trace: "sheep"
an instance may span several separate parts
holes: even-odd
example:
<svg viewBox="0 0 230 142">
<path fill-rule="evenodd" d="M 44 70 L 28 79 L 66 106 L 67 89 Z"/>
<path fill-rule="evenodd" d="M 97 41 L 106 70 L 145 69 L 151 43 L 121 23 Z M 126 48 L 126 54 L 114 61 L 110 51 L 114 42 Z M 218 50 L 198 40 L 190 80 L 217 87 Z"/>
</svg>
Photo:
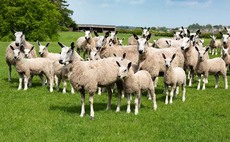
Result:
<svg viewBox="0 0 230 142">
<path fill-rule="evenodd" d="M 163 58 L 164 58 L 165 64 L 166 69 L 164 73 L 164 86 L 166 94 L 165 104 L 168 104 L 168 96 L 169 92 L 168 91 L 168 87 L 171 86 L 170 99 L 169 103 L 172 104 L 172 98 L 174 94 L 176 96 L 178 93 L 179 95 L 179 85 L 183 86 L 182 87 L 182 93 L 183 91 L 182 99 L 183 103 L 185 100 L 186 88 L 186 76 L 185 72 L 182 68 L 178 67 L 174 67 L 173 68 L 172 63 L 176 56 L 176 54 L 172 54 L 174 55 L 170 58 L 165 56 L 165 54 L 162 54 Z"/>
<path fill-rule="evenodd" d="M 230 34 L 223 34 L 221 31 L 220 34 L 222 38 L 223 47 L 226 48 L 230 48 L 230 37 L 229 39 L 230 35 Z M 230 49 L 229 52 L 230 54 Z"/>
<path fill-rule="evenodd" d="M 189 73 L 188 76 L 189 82 L 188 86 L 192 86 L 192 82 L 194 81 L 194 77 L 198 61 L 198 54 L 195 48 L 194 47 L 195 45 L 194 36 L 190 36 L 192 37 L 187 38 L 189 37 L 184 37 L 183 40 L 181 47 L 181 48 L 184 52 L 185 62 L 185 67 L 189 69 Z M 208 54 L 206 54 L 205 57 L 207 59 L 209 58 Z M 199 50 L 204 50 L 203 48 L 199 46 Z"/>
<path fill-rule="evenodd" d="M 80 54 L 80 51 L 83 51 L 83 58 L 86 59 L 86 55 L 89 56 L 90 52 L 94 47 L 95 49 L 95 41 L 92 37 L 91 32 L 93 31 L 89 30 L 85 30 L 87 31 L 83 31 L 85 32 L 85 36 L 83 37 L 79 37 L 76 42 L 76 45 L 78 54 Z"/>
<path fill-rule="evenodd" d="M 55 61 L 54 64 L 54 74 L 57 76 L 58 80 L 57 87 L 57 91 L 59 91 L 59 88 L 61 80 L 63 81 L 63 91 L 61 92 L 66 93 L 66 91 L 67 85 L 66 80 L 69 79 L 70 73 L 71 75 L 72 68 L 68 66 L 64 66 L 64 65 L 59 63 L 60 57 L 59 57 L 58 61 Z M 61 53 L 64 54 L 69 51 L 70 47 L 67 46 L 59 42 L 58 43 L 61 48 Z M 74 57 L 78 60 L 84 61 L 83 60 L 83 59 L 75 50 L 74 53 Z M 71 93 L 73 94 L 75 93 L 74 89 L 71 84 Z M 60 56 L 62 55 L 60 54 L 59 54 Z M 74 44 L 73 42 L 72 44 Z"/>
<path fill-rule="evenodd" d="M 39 41 L 37 41 L 39 48 L 39 53 L 40 57 L 47 58 L 52 59 L 50 60 L 58 61 L 60 58 L 60 54 L 58 53 L 52 53 L 48 51 L 48 49 L 49 43 L 46 44 L 46 46 L 42 45 Z"/>
<path fill-rule="evenodd" d="M 182 26 L 181 27 L 179 30 L 181 33 L 182 31 L 182 36 L 185 37 L 189 36 L 188 35 L 188 29 L 187 29 Z"/>
<path fill-rule="evenodd" d="M 140 37 L 144 37 L 144 38 L 148 36 L 150 33 L 150 27 L 146 28 L 145 26 L 145 28 L 141 27 L 142 31 L 142 36 Z M 131 35 L 128 39 L 128 45 L 137 45 L 138 44 L 134 37 L 132 36 Z"/>
<path fill-rule="evenodd" d="M 96 91 L 98 86 L 101 87 L 107 87 L 109 95 L 108 103 L 107 106 L 107 110 L 110 109 L 111 105 L 111 99 L 112 95 L 111 86 L 115 83 L 117 83 L 119 95 L 119 101 L 120 99 L 121 89 L 123 85 L 121 81 L 118 80 L 118 75 L 119 69 L 116 63 L 116 61 L 120 59 L 121 58 L 118 58 L 112 57 L 99 60 L 87 61 L 82 61 L 76 60 L 74 52 L 74 44 L 71 44 L 71 47 L 65 54 L 61 53 L 61 57 L 59 61 L 60 63 L 72 66 L 72 73 L 71 73 L 69 78 L 72 85 L 75 90 L 79 90 L 81 94 L 81 103 L 82 101 L 81 112 L 80 117 L 83 117 L 85 113 L 85 107 L 84 103 L 85 99 L 85 91 L 89 91 L 88 92 L 90 96 L 89 98 L 90 106 L 90 116 L 93 120 L 94 116 L 93 101 L 93 97 Z M 120 110 L 120 105 L 118 102 L 118 105 L 117 110 Z"/>
<path fill-rule="evenodd" d="M 23 58 L 23 57 L 20 50 L 18 49 L 14 49 L 14 47 L 12 46 L 10 46 L 13 51 L 16 64 L 16 69 L 19 74 L 19 83 L 18 90 L 21 90 L 22 86 L 22 81 L 24 78 L 24 90 L 27 90 L 28 88 L 28 80 L 30 79 L 31 75 L 39 75 L 41 78 L 43 81 L 42 77 L 41 75 L 43 74 L 48 78 L 50 85 L 50 92 L 53 92 L 53 79 L 54 75 L 53 70 L 53 61 L 49 59 L 41 58 L 35 58 L 27 59 Z M 44 80 L 43 82 L 43 86 L 44 84 Z"/>
<path fill-rule="evenodd" d="M 212 37 L 210 34 L 211 40 L 209 44 L 209 45 L 211 49 L 211 53 L 213 56 L 215 51 L 215 55 L 217 55 L 218 49 L 219 48 L 223 47 L 222 46 L 222 41 L 221 40 L 217 40 L 215 36 L 216 35 L 212 35 Z"/>
<path fill-rule="evenodd" d="M 202 90 L 206 90 L 205 85 L 207 83 L 207 79 L 210 72 L 211 73 L 215 75 L 216 82 L 215 87 L 216 88 L 218 88 L 219 82 L 219 74 L 221 74 L 222 75 L 224 79 L 225 89 L 228 89 L 227 74 L 226 64 L 224 60 L 223 59 L 219 57 L 211 59 L 206 59 L 204 56 L 209 49 L 209 47 L 207 47 L 205 51 L 199 50 L 199 48 L 195 46 L 196 51 L 197 49 L 198 54 L 198 58 L 199 58 L 197 67 L 196 71 L 198 75 L 198 81 L 197 90 L 201 89 L 200 88 L 201 74 L 203 74 L 203 85 Z"/>
<path fill-rule="evenodd" d="M 27 58 L 35 58 L 37 57 L 36 52 L 34 48 L 31 48 L 34 46 L 25 40 L 25 35 L 21 32 L 11 31 L 14 32 L 15 37 L 15 41 L 11 42 L 8 46 L 6 50 L 5 59 L 8 66 L 8 81 L 11 81 L 12 79 L 12 74 L 11 76 L 12 69 L 12 65 L 15 66 L 15 62 L 13 54 L 13 52 L 10 46 L 14 47 L 16 50 L 16 48 L 18 49 L 23 48 L 24 53 L 24 57 Z M 29 52 L 30 52 L 30 54 L 26 54 Z M 32 49 L 34 50 L 31 50 Z"/>
<path fill-rule="evenodd" d="M 227 67 L 228 66 L 230 65 L 230 56 L 229 51 L 228 53 L 229 48 L 223 48 L 222 46 L 222 58 L 225 62 Z"/>
<path fill-rule="evenodd" d="M 153 109 L 156 110 L 157 108 L 155 91 L 154 90 L 153 80 L 152 82 L 151 76 L 147 71 L 143 70 L 137 71 L 135 74 L 132 68 L 131 70 L 132 62 L 129 62 L 128 65 L 124 65 L 116 61 L 116 62 L 119 67 L 119 78 L 123 79 L 124 82 L 124 86 L 125 94 L 127 94 L 127 113 L 129 113 L 131 112 L 130 105 L 130 96 L 133 92 L 135 95 L 135 115 L 139 114 L 138 113 L 138 110 L 140 107 L 141 92 L 144 91 L 148 90 L 150 92 L 153 102 Z"/>
<path fill-rule="evenodd" d="M 108 37 L 109 42 L 111 39 L 112 45 L 118 45 L 118 40 L 117 33 L 119 32 L 115 31 L 110 31 L 110 37 Z"/>
</svg>

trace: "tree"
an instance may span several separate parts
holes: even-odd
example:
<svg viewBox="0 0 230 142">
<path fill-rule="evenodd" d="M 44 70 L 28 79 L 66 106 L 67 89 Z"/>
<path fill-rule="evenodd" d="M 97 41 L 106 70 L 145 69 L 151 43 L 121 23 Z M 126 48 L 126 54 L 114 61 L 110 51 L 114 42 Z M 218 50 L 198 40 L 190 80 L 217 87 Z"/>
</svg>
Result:
<svg viewBox="0 0 230 142">
<path fill-rule="evenodd" d="M 26 39 L 29 40 L 36 40 L 57 39 L 58 35 L 58 31 L 60 28 L 59 23 L 60 25 L 60 19 L 62 19 L 62 15 L 57 6 L 52 2 L 45 0 L 18 0 L 14 1 L 10 0 L 1 0 L 0 3 L 0 22 L 1 20 L 0 27 L 0 40 L 9 40 L 13 38 L 13 34 L 10 32 L 12 28 L 13 29 L 17 31 L 24 31 L 26 35 Z"/>
</svg>

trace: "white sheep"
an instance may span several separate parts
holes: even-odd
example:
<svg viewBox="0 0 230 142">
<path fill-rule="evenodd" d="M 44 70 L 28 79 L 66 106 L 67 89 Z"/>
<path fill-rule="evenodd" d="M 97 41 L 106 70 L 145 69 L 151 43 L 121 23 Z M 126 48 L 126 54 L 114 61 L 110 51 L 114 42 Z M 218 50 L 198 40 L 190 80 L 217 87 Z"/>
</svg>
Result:
<svg viewBox="0 0 230 142">
<path fill-rule="evenodd" d="M 230 49 L 228 48 L 223 48 L 222 46 L 222 58 L 225 62 L 227 67 L 228 66 L 230 65 L 230 55 L 228 50 Z"/>
<path fill-rule="evenodd" d="M 181 48 L 184 52 L 185 62 L 185 66 L 188 70 L 189 68 L 189 72 L 188 76 L 189 82 L 188 86 L 192 86 L 192 83 L 194 80 L 195 73 L 198 61 L 198 54 L 195 48 L 194 49 L 195 43 L 195 41 L 193 36 L 189 37 L 188 39 L 188 37 L 184 37 L 183 40 L 181 47 Z M 204 52 L 204 49 L 203 48 L 199 46 L 199 50 L 203 50 Z M 208 54 L 206 54 L 205 57 L 207 59 L 209 58 Z"/>
<path fill-rule="evenodd" d="M 139 114 L 138 113 L 138 110 L 140 107 L 141 92 L 144 91 L 148 90 L 150 92 L 153 102 L 153 109 L 155 110 L 157 109 L 156 98 L 153 82 L 151 78 L 151 76 L 147 71 L 143 70 L 137 71 L 135 74 L 132 68 L 131 70 L 132 62 L 129 62 L 128 65 L 121 63 L 120 64 L 117 60 L 116 62 L 119 67 L 119 78 L 123 79 L 124 83 L 124 89 L 125 93 L 127 96 L 127 113 L 129 113 L 131 112 L 130 105 L 130 95 L 134 93 L 135 95 L 135 115 Z"/>
<path fill-rule="evenodd" d="M 49 43 L 46 44 L 46 46 L 42 45 L 39 41 L 37 41 L 39 48 L 39 53 L 40 57 L 47 58 L 52 59 L 50 60 L 58 61 L 60 58 L 60 54 L 58 53 L 52 53 L 48 51 L 48 49 Z"/>
<path fill-rule="evenodd" d="M 183 27 L 182 25 L 180 29 L 179 27 L 179 31 L 182 32 L 183 37 L 187 37 L 188 35 L 188 29 Z"/>
<path fill-rule="evenodd" d="M 23 51 L 25 59 L 26 58 L 35 58 L 37 57 L 36 52 L 34 48 L 31 48 L 34 46 L 25 40 L 25 35 L 21 32 L 11 31 L 14 32 L 15 37 L 15 41 L 11 42 L 9 46 L 8 44 L 8 47 L 7 47 L 5 56 L 6 62 L 8 66 L 8 81 L 11 81 L 12 79 L 12 74 L 11 76 L 12 69 L 12 65 L 15 65 L 15 61 L 14 59 L 13 52 L 10 46 L 14 47 L 14 49 L 23 49 L 20 51 Z M 31 50 L 32 49 L 34 50 Z"/>
<path fill-rule="evenodd" d="M 221 31 L 220 34 L 222 38 L 223 47 L 226 48 L 230 48 L 230 37 L 229 39 L 230 35 L 230 34 L 223 34 Z M 230 49 L 229 52 L 230 54 Z"/>
<path fill-rule="evenodd" d="M 219 82 L 219 74 L 221 74 L 222 75 L 224 79 L 225 89 L 228 89 L 227 74 L 226 64 L 224 60 L 223 59 L 219 57 L 211 59 L 208 59 L 204 57 L 206 53 L 209 49 L 209 47 L 207 47 L 205 51 L 201 50 L 200 50 L 195 46 L 196 51 L 197 49 L 198 54 L 198 58 L 199 58 L 197 67 L 196 71 L 198 75 L 198 83 L 197 90 L 201 89 L 200 88 L 201 75 L 203 75 L 204 79 L 203 80 L 203 85 L 202 90 L 205 90 L 205 85 L 207 82 L 208 75 L 210 74 L 210 73 L 215 75 L 216 83 L 215 88 L 218 88 Z"/>
<path fill-rule="evenodd" d="M 169 93 L 168 91 L 168 87 L 171 86 L 170 99 L 169 103 L 172 104 L 172 98 L 174 94 L 176 96 L 178 93 L 179 95 L 179 87 L 181 84 L 182 88 L 182 93 L 183 91 L 182 99 L 183 103 L 185 100 L 186 88 L 186 76 L 185 72 L 182 68 L 178 67 L 173 67 L 172 63 L 175 57 L 176 57 L 176 53 L 175 55 L 174 53 L 172 57 L 166 57 L 165 54 L 162 54 L 163 57 L 165 62 L 166 71 L 164 73 L 164 86 L 166 95 L 165 104 L 168 104 L 168 97 Z"/>
<path fill-rule="evenodd" d="M 92 49 L 95 48 L 95 44 L 96 44 L 94 39 L 92 37 L 91 32 L 93 31 L 89 30 L 85 30 L 87 31 L 83 31 L 85 32 L 85 36 L 83 37 L 79 37 L 76 42 L 77 51 L 80 56 L 80 51 L 83 51 L 83 58 L 86 59 L 86 55 L 88 57 Z"/>
<path fill-rule="evenodd" d="M 119 69 L 116 63 L 116 61 L 121 58 L 118 58 L 112 57 L 99 60 L 87 61 L 82 61 L 76 60 L 74 52 L 74 46 L 75 45 L 71 44 L 71 48 L 69 50 L 65 55 L 61 53 L 61 56 L 60 63 L 65 64 L 72 66 L 72 73 L 71 73 L 69 78 L 72 85 L 74 89 L 80 91 L 81 95 L 81 97 L 82 107 L 80 116 L 83 117 L 85 113 L 85 107 L 84 103 L 85 99 L 85 91 L 88 91 L 90 96 L 89 98 L 90 106 L 90 117 L 94 119 L 93 98 L 98 86 L 101 87 L 107 87 L 109 96 L 107 107 L 107 109 L 110 109 L 111 105 L 111 99 L 112 95 L 111 86 L 115 83 L 117 83 L 117 86 L 119 94 L 119 99 L 120 101 L 121 95 L 122 82 L 118 79 L 118 77 Z M 118 107 L 120 107 L 120 105 L 118 101 Z"/>
<path fill-rule="evenodd" d="M 19 91 L 22 87 L 22 81 L 24 78 L 24 90 L 27 90 L 28 88 L 28 82 L 32 74 L 33 75 L 39 75 L 41 78 L 43 81 L 42 77 L 41 75 L 44 74 L 47 78 L 49 80 L 50 86 L 50 92 L 53 92 L 53 80 L 54 76 L 53 69 L 53 61 L 49 59 L 41 58 L 33 58 L 29 59 L 23 58 L 23 57 L 20 50 L 18 49 L 14 49 L 14 47 L 10 46 L 13 51 L 16 64 L 16 69 L 19 74 L 19 84 L 18 89 Z M 43 86 L 44 84 L 44 80 L 43 82 Z"/>
<path fill-rule="evenodd" d="M 209 45 L 211 49 L 211 54 L 214 55 L 214 54 L 217 55 L 218 49 L 219 48 L 223 47 L 222 46 L 222 41 L 221 40 L 217 40 L 215 35 L 213 35 L 211 36 L 210 34 L 211 40 Z"/>
<path fill-rule="evenodd" d="M 145 37 L 144 38 L 148 36 L 150 33 L 150 27 L 146 28 L 145 26 L 145 28 L 141 27 L 142 31 L 142 33 L 141 37 Z M 138 44 L 133 35 L 129 37 L 128 40 L 128 45 L 137 45 Z"/>
</svg>

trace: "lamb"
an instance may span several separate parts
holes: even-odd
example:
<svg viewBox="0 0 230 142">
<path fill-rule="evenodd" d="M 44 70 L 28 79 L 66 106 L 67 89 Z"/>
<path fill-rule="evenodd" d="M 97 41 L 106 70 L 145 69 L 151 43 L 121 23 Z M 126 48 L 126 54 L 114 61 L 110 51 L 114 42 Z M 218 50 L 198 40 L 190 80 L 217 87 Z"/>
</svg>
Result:
<svg viewBox="0 0 230 142">
<path fill-rule="evenodd" d="M 50 60 L 58 61 L 60 58 L 60 54 L 58 53 L 52 53 L 48 51 L 48 49 L 49 43 L 46 44 L 46 46 L 42 45 L 39 41 L 37 41 L 39 48 L 39 53 L 40 57 L 47 58 L 52 59 Z"/>
<path fill-rule="evenodd" d="M 182 68 L 178 67 L 173 67 L 172 64 L 173 61 L 176 56 L 176 54 L 173 54 L 172 58 L 169 58 L 164 55 L 166 54 L 162 54 L 163 57 L 165 62 L 166 70 L 164 73 L 164 86 L 166 94 L 165 104 L 168 104 L 168 96 L 169 92 L 168 91 L 168 87 L 171 86 L 170 99 L 169 103 L 172 104 L 172 98 L 174 94 L 176 96 L 178 93 L 179 95 L 179 85 L 183 86 L 182 87 L 182 93 L 183 91 L 182 99 L 183 103 L 185 100 L 186 88 L 186 76 L 185 72 Z"/>
<path fill-rule="evenodd" d="M 230 48 L 230 37 L 229 39 L 230 35 L 230 34 L 222 34 L 222 32 L 220 32 L 220 34 L 222 38 L 223 47 L 226 48 Z M 230 49 L 229 52 L 230 54 Z"/>
<path fill-rule="evenodd" d="M 221 40 L 217 40 L 215 36 L 213 35 L 211 36 L 210 34 L 211 40 L 209 45 L 211 48 L 211 53 L 213 56 L 215 51 L 215 55 L 217 55 L 218 49 L 219 48 L 223 47 L 222 46 L 222 41 Z"/>
<path fill-rule="evenodd" d="M 61 57 L 59 61 L 60 63 L 72 66 L 72 72 L 70 75 L 70 81 L 72 85 L 75 90 L 79 90 L 81 94 L 81 97 L 82 107 L 80 116 L 83 117 L 85 113 L 84 100 L 85 102 L 85 91 L 88 91 L 90 96 L 89 98 L 90 106 L 90 117 L 94 119 L 93 98 L 98 86 L 101 87 L 107 87 L 109 95 L 108 103 L 107 105 L 107 109 L 110 109 L 111 105 L 111 99 L 112 95 L 111 86 L 115 83 L 117 83 L 117 86 L 119 94 L 119 99 L 121 95 L 121 89 L 123 85 L 121 81 L 118 80 L 118 75 L 119 69 L 116 63 L 117 60 L 121 60 L 118 58 L 112 57 L 99 60 L 89 61 L 80 61 L 75 59 L 77 58 L 74 58 L 74 44 L 71 44 L 71 48 L 67 51 L 65 55 L 61 53 Z M 118 104 L 119 110 L 120 108 L 120 104 Z"/>
<path fill-rule="evenodd" d="M 8 44 L 8 47 L 7 47 L 5 56 L 6 62 L 8 66 L 8 81 L 11 81 L 12 79 L 12 74 L 11 76 L 12 69 L 12 65 L 16 66 L 15 65 L 15 62 L 13 54 L 13 52 L 10 46 L 14 47 L 16 50 L 16 48 L 19 49 L 23 49 L 20 51 L 24 51 L 24 57 L 27 58 L 35 58 L 37 57 L 36 52 L 34 48 L 31 48 L 34 46 L 30 44 L 30 43 L 25 40 L 25 35 L 21 32 L 11 31 L 15 33 L 16 34 L 14 34 L 16 38 L 15 41 L 11 42 L 9 46 Z M 31 54 L 26 54 L 29 53 Z M 32 49 L 34 50 L 31 50 Z"/>
<path fill-rule="evenodd" d="M 85 30 L 87 31 L 83 31 L 85 32 L 85 36 L 83 37 L 79 37 L 77 41 L 76 40 L 76 45 L 78 54 L 80 54 L 80 51 L 83 51 L 83 58 L 86 59 L 86 55 L 89 56 L 91 50 L 96 47 L 94 39 L 92 37 L 91 32 L 93 31 Z"/>
<path fill-rule="evenodd" d="M 192 82 L 194 81 L 194 77 L 198 61 L 198 54 L 195 48 L 194 49 L 195 44 L 194 37 L 192 36 L 188 38 L 188 37 L 183 38 L 183 42 L 182 43 L 181 48 L 184 52 L 185 62 L 185 67 L 189 69 L 188 80 L 189 78 L 189 85 L 187 86 L 192 86 Z M 208 54 L 207 53 L 204 57 L 207 59 L 209 58 Z M 198 47 L 200 51 L 201 50 L 205 50 L 202 47 Z"/>
<path fill-rule="evenodd" d="M 115 31 L 111 31 L 110 33 L 110 37 L 108 37 L 108 39 L 111 43 L 113 45 L 118 45 L 118 40 L 117 33 L 119 32 Z"/>
<path fill-rule="evenodd" d="M 225 62 L 227 67 L 228 66 L 230 65 L 230 56 L 229 51 L 228 53 L 229 48 L 223 48 L 222 46 L 222 58 Z"/>
<path fill-rule="evenodd" d="M 142 31 L 142 36 L 140 37 L 144 37 L 144 38 L 148 36 L 150 33 L 150 27 L 148 28 L 144 27 L 146 28 L 141 27 Z M 138 44 L 134 37 L 132 36 L 131 35 L 128 39 L 128 45 L 137 45 Z"/>
<path fill-rule="evenodd" d="M 19 74 L 19 83 L 18 90 L 21 90 L 22 86 L 22 81 L 24 78 L 24 90 L 27 90 L 28 88 L 28 80 L 30 79 L 31 75 L 39 75 L 42 79 L 42 74 L 43 74 L 48 78 L 50 85 L 50 92 L 53 92 L 53 79 L 54 75 L 53 70 L 53 61 L 49 59 L 41 58 L 35 58 L 27 59 L 23 58 L 23 57 L 20 50 L 18 49 L 14 49 L 14 47 L 12 46 L 10 46 L 13 51 L 16 64 L 16 69 Z M 44 85 L 44 80 L 43 83 Z"/>
<path fill-rule="evenodd" d="M 221 74 L 223 76 L 225 85 L 225 89 L 228 89 L 227 74 L 226 64 L 224 60 L 223 59 L 219 57 L 211 59 L 208 59 L 204 58 L 204 56 L 209 49 L 209 47 L 204 51 L 200 50 L 195 46 L 196 51 L 197 49 L 198 54 L 198 58 L 199 58 L 197 67 L 196 71 L 198 75 L 198 83 L 197 90 L 201 89 L 200 88 L 201 75 L 202 73 L 204 78 L 203 81 L 203 85 L 202 90 L 205 90 L 205 84 L 207 83 L 207 79 L 210 72 L 211 73 L 215 75 L 216 83 L 215 88 L 218 88 L 219 82 L 219 74 Z"/>
<path fill-rule="evenodd" d="M 124 89 L 127 96 L 127 113 L 129 113 L 131 112 L 130 105 L 130 96 L 133 92 L 135 95 L 135 115 L 139 114 L 138 113 L 138 110 L 140 107 L 141 92 L 144 91 L 148 90 L 150 92 L 153 102 L 153 109 L 156 110 L 157 108 L 156 99 L 153 82 L 151 78 L 151 76 L 147 71 L 143 70 L 141 70 L 135 73 L 134 72 L 131 68 L 132 64 L 132 62 L 129 62 L 127 66 L 119 63 L 117 60 L 116 62 L 119 67 L 119 78 L 123 79 L 124 83 Z"/>
</svg>

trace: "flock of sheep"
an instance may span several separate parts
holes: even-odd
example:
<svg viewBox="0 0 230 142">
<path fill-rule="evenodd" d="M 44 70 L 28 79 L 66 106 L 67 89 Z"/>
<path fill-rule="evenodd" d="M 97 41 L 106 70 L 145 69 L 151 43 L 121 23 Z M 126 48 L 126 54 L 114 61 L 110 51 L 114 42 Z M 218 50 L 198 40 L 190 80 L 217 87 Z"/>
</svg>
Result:
<svg viewBox="0 0 230 142">
<path fill-rule="evenodd" d="M 153 110 L 157 109 L 155 90 L 159 74 L 164 72 L 164 92 L 166 95 L 165 104 L 172 103 L 174 97 L 179 94 L 179 86 L 182 85 L 182 101 L 185 101 L 186 89 L 186 70 L 188 70 L 188 86 L 192 85 L 196 73 L 198 77 L 198 82 L 197 89 L 200 90 L 201 78 L 203 75 L 203 84 L 202 89 L 204 90 L 207 83 L 209 74 L 215 74 L 216 82 L 215 88 L 218 88 L 219 80 L 219 73 L 224 77 L 225 89 L 228 89 L 227 74 L 227 67 L 230 63 L 230 30 L 226 27 L 227 34 L 221 34 L 223 40 L 218 40 L 212 34 L 209 46 L 203 47 L 204 40 L 199 38 L 200 30 L 195 33 L 191 33 L 188 29 L 181 27 L 178 32 L 174 32 L 174 38 L 161 38 L 152 42 L 149 41 L 151 37 L 150 28 L 142 28 L 142 35 L 138 36 L 135 34 L 128 39 L 128 45 L 122 45 L 122 39 L 117 38 L 117 32 L 108 32 L 100 36 L 95 30 L 93 38 L 91 30 L 86 30 L 84 36 L 77 39 L 76 44 L 72 42 L 70 47 L 58 42 L 61 48 L 61 53 L 50 53 L 48 50 L 49 42 L 44 46 L 38 40 L 39 52 L 40 57 L 37 57 L 35 47 L 25 40 L 25 35 L 21 32 L 13 31 L 16 39 L 6 48 L 6 62 L 9 67 L 8 80 L 11 81 L 11 66 L 14 65 L 19 75 L 19 81 L 18 90 L 21 90 L 23 85 L 26 91 L 32 84 L 33 75 L 39 75 L 43 86 L 48 84 L 50 88 L 50 92 L 53 92 L 53 88 L 55 83 L 58 92 L 61 81 L 63 81 L 63 93 L 66 93 L 66 80 L 70 81 L 72 94 L 76 90 L 80 92 L 81 96 L 81 117 L 85 116 L 85 96 L 86 90 L 89 94 L 90 112 L 90 117 L 94 118 L 93 98 L 95 93 L 101 94 L 102 87 L 105 87 L 108 92 L 108 99 L 107 110 L 111 108 L 111 100 L 114 88 L 116 88 L 118 93 L 118 102 L 116 112 L 120 112 L 120 106 L 121 98 L 125 95 L 127 98 L 127 113 L 131 112 L 130 104 L 131 94 L 135 94 L 135 115 L 137 115 L 140 107 L 141 95 L 143 91 L 148 91 L 149 97 L 153 103 Z M 211 54 L 217 54 L 217 48 L 221 48 L 221 57 L 209 59 L 208 49 Z M 83 57 L 79 56 L 82 52 Z M 169 92 L 169 87 L 171 87 L 171 91 Z M 167 99 L 170 94 L 170 100 Z"/>
</svg>

